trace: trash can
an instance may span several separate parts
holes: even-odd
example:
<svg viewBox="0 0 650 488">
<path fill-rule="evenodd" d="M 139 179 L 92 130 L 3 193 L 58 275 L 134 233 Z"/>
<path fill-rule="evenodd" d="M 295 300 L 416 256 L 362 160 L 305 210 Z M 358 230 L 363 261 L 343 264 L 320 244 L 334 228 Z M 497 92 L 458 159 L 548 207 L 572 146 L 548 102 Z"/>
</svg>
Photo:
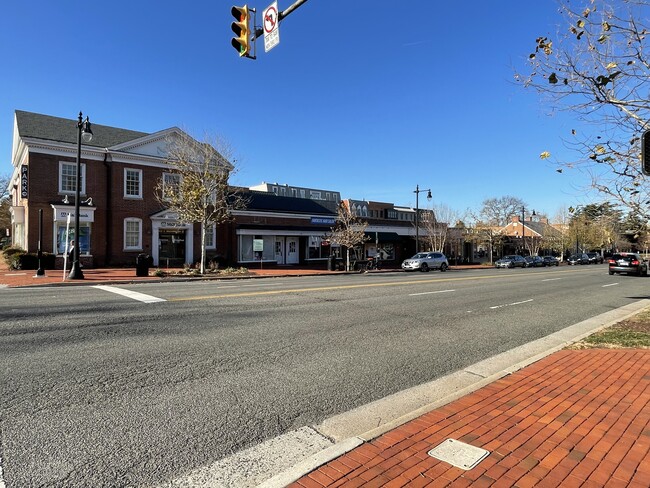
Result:
<svg viewBox="0 0 650 488">
<path fill-rule="evenodd" d="M 148 255 L 142 253 L 137 255 L 136 262 L 136 277 L 145 277 L 149 275 L 150 259 Z"/>
<path fill-rule="evenodd" d="M 336 271 L 337 267 L 336 260 L 336 256 L 334 255 L 332 255 L 328 257 L 327 266 L 327 270 L 330 271 Z"/>
</svg>

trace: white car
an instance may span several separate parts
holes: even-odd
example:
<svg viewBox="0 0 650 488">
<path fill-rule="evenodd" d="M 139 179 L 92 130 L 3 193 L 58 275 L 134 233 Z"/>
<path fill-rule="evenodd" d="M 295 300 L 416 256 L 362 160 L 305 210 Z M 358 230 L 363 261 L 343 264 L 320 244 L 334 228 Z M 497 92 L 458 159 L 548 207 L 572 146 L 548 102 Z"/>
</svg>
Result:
<svg viewBox="0 0 650 488">
<path fill-rule="evenodd" d="M 404 271 L 415 271 L 417 270 L 427 272 L 431 269 L 438 269 L 443 272 L 449 268 L 449 264 L 445 254 L 438 252 L 428 252 L 424 253 L 418 253 L 409 259 L 403 261 L 401 266 Z"/>
</svg>

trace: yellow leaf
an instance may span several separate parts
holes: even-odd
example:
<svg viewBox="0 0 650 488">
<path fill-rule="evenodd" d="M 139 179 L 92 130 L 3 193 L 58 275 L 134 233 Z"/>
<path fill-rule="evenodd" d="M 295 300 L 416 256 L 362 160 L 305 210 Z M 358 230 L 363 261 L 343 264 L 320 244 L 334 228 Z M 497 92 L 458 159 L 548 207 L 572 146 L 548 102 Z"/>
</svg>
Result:
<svg viewBox="0 0 650 488">
<path fill-rule="evenodd" d="M 615 62 L 610 62 L 606 67 L 606 69 L 612 69 L 618 66 L 617 65 Z"/>
<path fill-rule="evenodd" d="M 545 160 L 543 159 L 547 159 L 551 156 L 550 152 L 546 151 L 545 151 L 540 154 L 540 159 Z"/>
</svg>

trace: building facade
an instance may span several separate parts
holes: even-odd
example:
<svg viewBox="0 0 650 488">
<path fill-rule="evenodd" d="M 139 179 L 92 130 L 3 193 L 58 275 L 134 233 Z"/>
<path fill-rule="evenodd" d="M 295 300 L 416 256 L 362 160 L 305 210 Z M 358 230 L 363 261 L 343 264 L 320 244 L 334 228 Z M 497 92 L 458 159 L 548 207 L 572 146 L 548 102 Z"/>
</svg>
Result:
<svg viewBox="0 0 650 488">
<path fill-rule="evenodd" d="M 79 237 L 73 235 L 76 186 L 77 121 L 28 112 L 15 111 L 12 157 L 13 171 L 10 183 L 13 245 L 35 253 L 41 242 L 41 251 L 57 255 L 57 268 L 62 266 L 69 240 L 75 239 L 79 246 L 82 265 L 90 267 L 133 265 L 141 252 L 151 256 L 156 266 L 174 266 L 195 262 L 200 255 L 200 229 L 198 225 L 179 221 L 178 216 L 164 208 L 155 197 L 155 189 L 159 182 L 172 183 L 174 176 L 165 161 L 167 141 L 183 134 L 178 128 L 170 128 L 152 134 L 93 124 L 93 139 L 81 146 L 80 224 Z M 227 244 L 229 235 L 220 235 L 215 227 L 208 234 L 207 251 L 216 254 Z"/>
</svg>

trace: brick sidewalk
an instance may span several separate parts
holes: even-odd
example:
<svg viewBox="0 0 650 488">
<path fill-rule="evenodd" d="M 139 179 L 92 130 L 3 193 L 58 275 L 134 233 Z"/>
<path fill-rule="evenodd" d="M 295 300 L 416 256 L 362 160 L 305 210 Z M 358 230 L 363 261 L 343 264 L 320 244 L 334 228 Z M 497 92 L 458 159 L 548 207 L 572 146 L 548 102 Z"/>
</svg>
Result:
<svg viewBox="0 0 650 488">
<path fill-rule="evenodd" d="M 650 350 L 618 350 L 592 349 L 579 351 L 563 350 L 443 407 L 430 412 L 360 446 L 304 476 L 289 486 L 293 488 L 351 487 L 493 486 L 498 487 L 649 487 L 650 480 Z M 466 471 L 429 456 L 428 451 L 450 438 L 487 450 L 491 453 L 475 467 Z"/>
</svg>

